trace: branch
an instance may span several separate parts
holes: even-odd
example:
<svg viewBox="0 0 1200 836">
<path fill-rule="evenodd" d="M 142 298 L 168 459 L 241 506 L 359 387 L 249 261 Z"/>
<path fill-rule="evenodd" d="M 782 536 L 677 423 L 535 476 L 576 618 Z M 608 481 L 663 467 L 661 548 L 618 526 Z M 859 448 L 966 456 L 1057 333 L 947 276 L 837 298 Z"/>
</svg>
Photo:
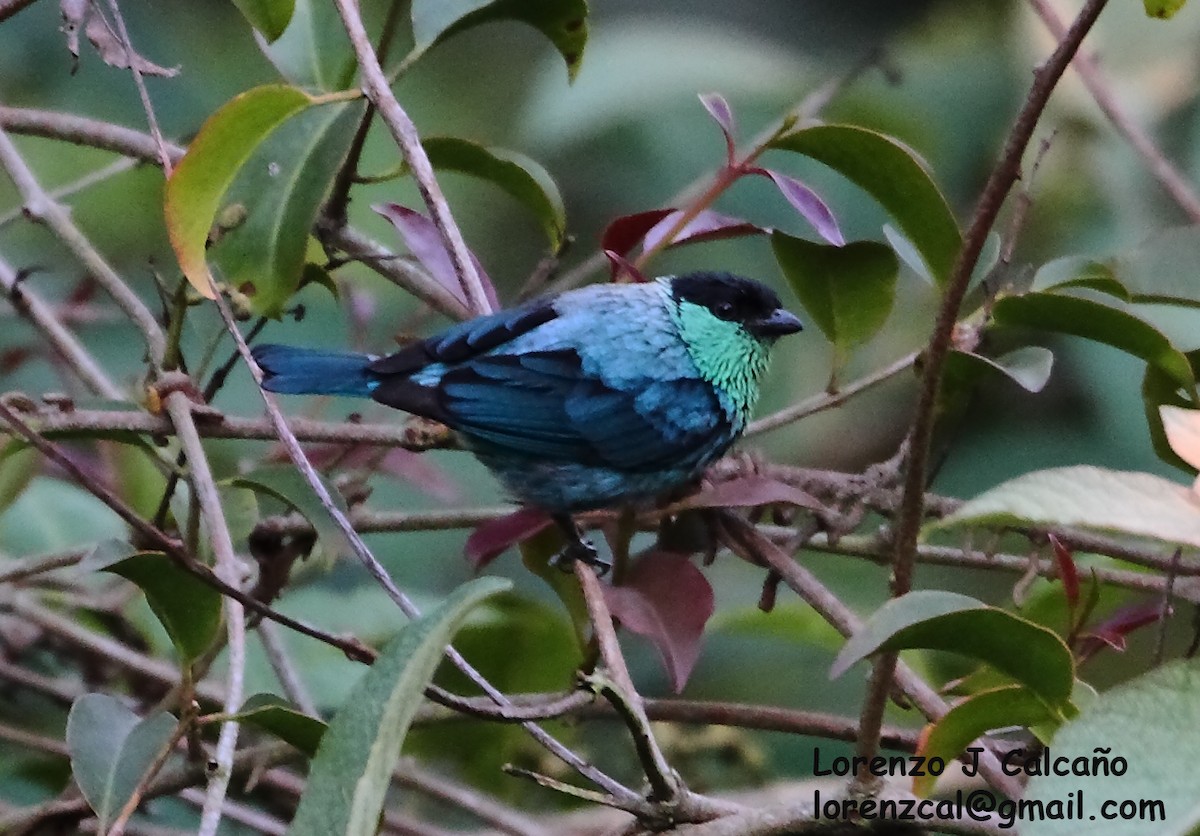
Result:
<svg viewBox="0 0 1200 836">
<path fill-rule="evenodd" d="M 602 589 L 592 567 L 576 559 L 573 563 L 574 573 L 582 591 L 602 661 L 607 669 L 607 677 L 593 674 L 591 681 L 596 684 L 628 726 L 644 772 L 651 788 L 651 799 L 670 804 L 674 802 L 681 791 L 687 793 L 678 776 L 667 762 L 654 736 L 640 696 L 634 687 L 622 654 Z"/>
<path fill-rule="evenodd" d="M 1116 130 L 1142 158 L 1151 173 L 1167 193 L 1194 224 L 1200 223 L 1200 197 L 1186 178 L 1165 156 L 1147 130 L 1137 123 L 1117 98 L 1110 83 L 1093 57 L 1086 53 L 1080 52 L 1072 58 L 1072 65 L 1101 110 Z M 1029 4 L 1053 36 L 1061 42 L 1066 36 L 1066 27 L 1050 3 L 1045 0 L 1029 0 Z"/>
<path fill-rule="evenodd" d="M 883 368 L 841 387 L 837 392 L 832 393 L 822 392 L 812 397 L 753 422 L 747 428 L 743 437 L 749 437 L 766 432 L 809 416 L 839 406 L 854 396 L 890 379 L 914 365 L 920 352 L 912 352 Z"/>
<path fill-rule="evenodd" d="M 903 498 L 896 526 L 891 588 L 893 598 L 911 590 L 919 532 L 924 514 L 924 497 L 935 416 L 942 371 L 972 272 L 1008 193 L 1019 176 L 1021 159 L 1052 90 L 1108 0 L 1088 0 L 1073 25 L 1044 64 L 1035 71 L 1033 85 L 1012 127 L 999 160 L 986 183 L 951 274 L 928 347 L 924 353 L 921 385 L 909 439 L 909 451 L 906 463 Z M 877 752 L 878 736 L 897 661 L 896 654 L 884 654 L 876 660 L 862 713 L 862 732 L 856 752 L 868 762 Z M 861 772 L 855 782 L 865 789 L 866 775 Z"/>
<path fill-rule="evenodd" d="M 176 428 L 188 464 L 192 488 L 208 531 L 208 539 L 213 548 L 216 576 L 231 587 L 240 587 L 242 573 L 222 507 L 218 490 L 193 419 L 191 402 L 182 391 L 175 391 L 166 397 L 166 408 Z M 232 719 L 222 724 L 213 761 L 198 833 L 202 836 L 214 836 L 220 823 L 222 807 L 231 775 L 238 734 L 238 723 Z M 226 714 L 233 715 L 239 710 L 243 701 L 246 654 L 244 609 L 235 599 L 223 597 L 228 641 L 228 680 L 223 707 Z"/>
<path fill-rule="evenodd" d="M 128 432 L 153 436 L 175 435 L 175 428 L 167 418 L 142 411 L 116 411 L 83 409 L 72 407 L 67 410 L 47 407 L 29 416 L 39 432 L 47 437 Z M 298 440 L 309 442 L 376 445 L 388 447 L 398 447 L 419 452 L 430 448 L 430 444 L 401 424 L 368 424 L 349 421 L 326 422 L 297 417 L 289 419 Z M 195 424 L 201 437 L 230 439 L 277 440 L 273 425 L 269 419 L 232 416 L 206 411 Z"/>
<path fill-rule="evenodd" d="M 389 129 L 411 171 L 460 281 L 469 310 L 476 315 L 490 313 L 491 306 L 466 244 L 436 180 L 432 166 L 421 144 L 414 124 L 396 100 L 365 30 L 355 0 L 334 0 L 355 51 L 362 74 L 364 91 Z"/>
</svg>

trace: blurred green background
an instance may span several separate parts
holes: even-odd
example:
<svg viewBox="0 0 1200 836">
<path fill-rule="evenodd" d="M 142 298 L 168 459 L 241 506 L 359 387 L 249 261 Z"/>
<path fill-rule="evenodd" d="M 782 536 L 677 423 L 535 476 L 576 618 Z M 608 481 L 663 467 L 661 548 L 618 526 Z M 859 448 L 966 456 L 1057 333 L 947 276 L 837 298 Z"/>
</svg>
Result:
<svg viewBox="0 0 1200 836">
<path fill-rule="evenodd" d="M 730 100 L 746 140 L 796 102 L 881 49 L 883 69 L 869 68 L 833 101 L 824 117 L 876 128 L 902 139 L 925 157 L 960 219 L 966 219 L 1049 40 L 1023 4 L 1010 2 L 657 2 L 593 0 L 587 54 L 574 86 L 546 39 L 519 24 L 496 24 L 469 31 L 432 50 L 395 88 L 423 135 L 455 135 L 525 153 L 546 166 L 565 196 L 572 246 L 564 270 L 593 254 L 605 223 L 620 215 L 655 208 L 721 162 L 723 141 L 695 95 L 716 90 Z M 1028 470 L 1080 463 L 1169 474 L 1150 449 L 1139 393 L 1143 363 L 1113 350 L 1078 341 L 1041 339 L 1058 358 L 1050 385 L 1038 396 L 1004 383 L 978 392 L 939 468 L 935 491 L 965 497 Z M 1063 254 L 1114 254 L 1183 219 L 1070 74 L 1052 101 L 1036 138 L 1054 137 L 1032 187 L 1034 201 L 1017 247 L 1016 262 L 1035 266 Z M 786 594 L 773 616 L 755 614 L 761 572 L 726 556 L 707 571 L 719 606 L 686 696 L 856 711 L 862 668 L 831 684 L 825 675 L 837 640 Z M 185 142 L 217 107 L 240 91 L 277 79 L 232 3 L 215 0 L 163 3 L 124 3 L 134 41 L 151 61 L 182 68 L 178 78 L 146 80 L 166 136 Z M 1200 8 L 1188 7 L 1171 23 L 1148 20 L 1134 0 L 1120 0 L 1106 12 L 1091 43 L 1124 101 L 1191 178 L 1200 180 Z M 141 129 L 146 122 L 128 73 L 106 66 L 86 48 L 75 75 L 60 32 L 57 4 L 42 0 L 0 26 L 0 104 L 68 111 Z M 568 685 L 576 651 L 556 600 L 510 553 L 488 570 L 515 577 L 518 597 L 485 617 L 464 643 L 506 688 L 553 688 Z M 856 471 L 891 454 L 907 427 L 916 379 L 905 374 L 845 406 L 774 432 L 750 445 L 783 462 Z M 162 174 L 148 166 L 113 177 L 70 199 L 74 217 L 127 279 L 151 300 L 156 269 L 173 284 L 178 272 L 160 220 Z M 387 350 L 398 332 L 443 324 L 417 318 L 414 300 L 364 268 L 338 269 L 342 302 L 318 286 L 299 294 L 308 315 L 269 325 L 264 336 L 273 341 Z M 512 298 L 541 258 L 546 244 L 533 218 L 501 192 L 449 173 L 440 178 L 467 239 L 507 300 Z M 11 557 L 39 553 L 122 533 L 113 516 L 79 491 L 45 475 L 0 518 L 0 550 Z M 282 610 L 373 640 L 396 629 L 395 612 L 356 564 L 308 568 L 283 598 Z M 460 452 L 434 452 L 414 480 L 374 478 L 371 507 L 412 509 L 493 504 L 502 498 L 482 468 Z M 470 576 L 461 552 L 465 532 L 372 535 L 368 540 L 403 587 L 430 601 Z M 856 353 L 843 379 L 852 380 L 924 344 L 932 323 L 934 295 L 920 277 L 904 271 L 892 318 L 879 337 Z M 0 226 L 0 256 L 16 267 L 39 267 L 28 282 L 49 297 L 64 298 L 80 282 L 82 271 L 43 229 L 18 217 Z M 764 413 L 820 391 L 828 377 L 830 348 L 814 329 L 780 346 L 759 411 Z M 772 282 L 794 308 L 766 242 L 752 237 L 667 252 L 652 267 L 659 274 L 698 268 L 731 270 Z M 881 239 L 882 211 L 864 194 L 821 167 L 782 155 L 771 164 L 813 185 L 833 208 L 848 236 Z M 725 779 L 804 771 L 798 741 L 747 732 L 747 745 L 717 770 Z M 111 155 L 47 140 L 18 138 L 46 187 L 66 184 L 113 161 Z M 121 382 L 134 386 L 143 368 L 139 343 L 120 318 L 103 318 L 80 329 L 85 342 Z M 715 208 L 803 236 L 811 233 L 768 183 L 742 181 Z M 323 708 L 336 707 L 358 669 L 328 648 L 297 638 L 290 642 Z M 886 572 L 847 558 L 812 555 L 810 566 L 864 611 L 886 595 Z M 368 206 L 385 200 L 420 206 L 414 187 L 403 179 L 355 189 L 350 220 L 378 240 L 399 248 L 393 231 Z M 0 372 L 0 387 L 33 393 L 74 388 L 43 354 Z M 920 584 L 965 589 L 1003 601 L 1009 581 L 921 568 Z M 671 690 L 649 646 L 634 638 L 628 642 L 638 684 L 651 696 Z M 292 410 L 331 419 L 359 410 L 371 420 L 402 420 L 373 404 L 308 400 L 290 402 Z M 1196 314 L 1144 309 L 1186 351 L 1200 347 Z M 241 370 L 215 403 L 229 413 L 257 415 L 261 406 Z M 0 353 L 37 345 L 36 334 L 6 308 L 0 312 Z M 376 128 L 369 139 L 361 170 L 382 173 L 398 162 L 391 139 Z M 263 444 L 209 443 L 226 474 L 263 453 Z M 192 317 L 185 348 L 197 357 L 218 325 L 211 314 Z M 273 689 L 274 681 L 256 649 L 249 691 Z M 417 745 L 451 754 L 450 737 L 427 731 Z M 19 205 L 11 185 L 0 176 L 0 215 Z M 147 614 L 141 621 L 162 653 L 169 647 Z M 480 739 L 465 731 L 457 744 L 468 754 Z M 0 695 L 0 715 L 27 710 Z M 112 307 L 98 294 L 92 305 L 103 313 Z"/>
</svg>

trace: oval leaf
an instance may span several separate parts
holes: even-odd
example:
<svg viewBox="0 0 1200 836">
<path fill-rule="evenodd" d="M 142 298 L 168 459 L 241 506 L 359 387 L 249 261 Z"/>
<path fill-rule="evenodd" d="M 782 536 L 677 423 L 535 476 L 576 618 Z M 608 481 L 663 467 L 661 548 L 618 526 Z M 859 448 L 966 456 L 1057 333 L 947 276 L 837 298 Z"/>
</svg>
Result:
<svg viewBox="0 0 1200 836">
<path fill-rule="evenodd" d="M 947 360 L 947 376 L 954 376 L 958 373 L 951 365 L 963 365 L 962 372 L 968 374 L 975 369 L 987 372 L 999 372 L 1027 391 L 1035 393 L 1041 391 L 1049 379 L 1053 364 L 1053 353 L 1047 348 L 1036 346 L 1027 346 L 1015 350 L 998 358 L 990 358 L 971 352 L 952 351 Z"/>
<path fill-rule="evenodd" d="M 539 0 L 535 3 L 524 0 L 412 0 L 411 11 L 414 46 L 408 60 L 415 58 L 432 46 L 453 34 L 484 23 L 505 19 L 521 21 L 539 30 L 550 40 L 566 62 L 570 79 L 574 79 L 579 69 L 588 35 L 587 20 L 588 10 L 586 0 Z"/>
<path fill-rule="evenodd" d="M 433 137 L 421 141 L 433 167 L 464 173 L 493 183 L 521 203 L 534 214 L 549 238 L 553 248 L 557 249 L 563 241 L 566 222 L 563 201 L 556 185 L 546 170 L 532 159 L 507 150 L 486 147 L 466 140 L 449 137 Z"/>
<path fill-rule="evenodd" d="M 962 243 L 960 231 L 948 204 L 922 163 L 910 149 L 893 139 L 873 131 L 847 125 L 822 125 L 795 131 L 772 141 L 770 147 L 799 153 L 819 161 L 837 171 L 873 196 L 889 213 L 920 253 L 939 287 L 945 287 Z"/>
<path fill-rule="evenodd" d="M 377 830 L 379 817 L 404 738 L 422 699 L 423 692 L 444 656 L 447 645 L 472 608 L 485 599 L 511 587 L 511 582 L 496 578 L 481 578 L 460 587 L 436 608 L 403 628 L 353 689 L 322 738 L 310 769 L 307 787 L 288 832 L 296 836 L 328 836 L 334 834 L 373 836 Z"/>
<path fill-rule="evenodd" d="M 276 695 L 264 693 L 254 695 L 247 699 L 235 717 L 240 721 L 258 727 L 295 747 L 310 758 L 314 756 L 321 740 L 328 727 L 326 723 L 319 719 L 306 714 Z"/>
<path fill-rule="evenodd" d="M 67 718 L 66 741 L 70 756 L 72 775 L 98 819 L 98 830 L 102 832 L 123 807 L 158 754 L 172 737 L 177 725 L 176 719 L 164 711 L 142 720 L 117 699 L 106 694 L 90 693 L 82 696 L 73 703 Z"/>
<path fill-rule="evenodd" d="M 164 203 L 165 220 L 170 241 L 183 272 L 195 289 L 206 298 L 213 298 L 212 281 L 206 259 L 206 241 L 220 207 L 222 197 L 239 170 L 259 144 L 286 120 L 309 107 L 313 100 L 300 89 L 283 85 L 272 85 L 253 89 L 230 100 L 207 120 L 167 182 Z"/>
<path fill-rule="evenodd" d="M 1048 629 L 967 596 L 943 591 L 916 591 L 888 601 L 874 613 L 861 630 L 850 638 L 834 662 L 830 674 L 834 679 L 858 661 L 878 652 L 911 649 L 942 650 L 964 655 L 988 664 L 1026 686 L 1052 705 L 1063 705 L 1069 700 L 1074 680 L 1073 661 L 1070 651 L 1058 636 Z"/>
<path fill-rule="evenodd" d="M 436 225 L 428 218 L 416 211 L 395 203 L 372 205 L 373 210 L 391 222 L 412 254 L 430 274 L 434 279 L 466 306 L 465 294 L 454 265 Z M 477 257 L 471 253 L 474 265 L 492 309 L 497 311 L 500 307 L 494 286 Z"/>
<path fill-rule="evenodd" d="M 718 93 L 699 94 L 699 99 L 705 109 L 718 125 L 723 135 L 726 146 L 726 158 L 727 164 L 732 165 L 735 159 L 736 147 L 734 135 L 735 131 L 734 117 L 730 106 L 725 98 Z"/>
<path fill-rule="evenodd" d="M 964 751 L 972 742 L 992 730 L 1008 726 L 1032 727 L 1039 724 L 1055 722 L 1059 716 L 1034 692 L 1020 685 L 1012 685 L 976 693 L 953 706 L 947 713 L 929 727 L 928 733 L 923 736 L 919 754 L 927 758 L 937 757 L 948 763 Z M 914 777 L 913 790 L 916 795 L 929 796 L 938 777 L 927 771 L 923 776 Z"/>
<path fill-rule="evenodd" d="M 1159 368 L 1180 386 L 1190 391 L 1195 389 L 1195 380 L 1188 358 L 1168 338 L 1147 322 L 1129 313 L 1093 300 L 1055 293 L 1035 292 L 998 300 L 993 307 L 993 320 L 1000 325 L 1027 327 L 1074 335 L 1106 344 L 1138 357 Z"/>
<path fill-rule="evenodd" d="M 194 576 L 181 569 L 165 554 L 154 552 L 142 552 L 108 565 L 102 569 L 123 577 L 137 585 L 143 592 L 151 609 L 162 624 L 184 663 L 189 664 L 202 656 L 212 645 L 220 631 L 222 618 L 222 603 L 220 593 Z"/>
<path fill-rule="evenodd" d="M 464 554 L 475 570 L 479 571 L 506 550 L 528 539 L 554 523 L 544 511 L 533 508 L 521 508 L 505 516 L 482 523 L 469 536 L 464 547 Z"/>
<path fill-rule="evenodd" d="M 840 247 L 817 244 L 776 231 L 771 234 L 772 247 L 781 269 L 802 304 L 840 356 L 844 356 L 850 347 L 867 341 L 882 327 L 892 309 L 898 266 L 896 256 L 888 246 L 876 242 L 860 241 Z"/>
<path fill-rule="evenodd" d="M 631 631 L 649 639 L 659 652 L 675 692 L 682 691 L 699 655 L 704 628 L 714 609 L 713 591 L 706 577 L 685 555 L 654 551 L 642 556 L 632 564 L 621 586 L 603 586 L 604 596 L 612 615 Z"/>
<path fill-rule="evenodd" d="M 991 528 L 1045 526 L 1075 527 L 1107 533 L 1150 538 L 1169 544 L 1200 548 L 1200 499 L 1188 488 L 1147 473 L 1115 471 L 1091 466 L 1076 466 L 1032 472 L 1003 483 L 966 502 L 952 514 L 925 528 L 930 531 L 967 527 Z"/>
<path fill-rule="evenodd" d="M 753 170 L 772 181 L 781 194 L 802 217 L 828 242 L 837 246 L 843 246 L 845 241 L 833 213 L 822 199 L 810 188 L 799 180 L 772 170 L 759 168 Z"/>
<path fill-rule="evenodd" d="M 222 203 L 243 206 L 246 214 L 235 227 L 223 233 L 219 241 L 210 248 L 209 257 L 220 267 L 220 274 L 229 285 L 245 293 L 254 313 L 277 317 L 300 285 L 312 227 L 331 185 L 348 152 L 356 124 L 366 107 L 360 102 L 347 102 L 310 109 L 296 115 L 263 141 L 237 175 Z"/>
<path fill-rule="evenodd" d="M 1081 829 L 1079 821 L 1032 818 L 1021 823 L 1021 836 L 1076 836 L 1083 831 L 1092 836 L 1182 836 L 1193 833 L 1200 820 L 1200 797 L 1192 755 L 1200 749 L 1200 662 L 1182 661 L 1168 664 L 1098 696 L 1078 716 L 1059 730 L 1053 741 L 1053 752 L 1072 758 L 1082 756 L 1091 764 L 1093 757 L 1124 758 L 1127 765 L 1122 775 L 1045 775 L 1031 778 L 1025 799 L 1043 804 L 1080 790 L 1090 812 L 1131 813 L 1128 818 L 1107 819 L 1098 814 Z M 1132 798 L 1133 810 L 1120 806 Z M 1151 805 L 1138 809 L 1139 799 Z"/>
</svg>

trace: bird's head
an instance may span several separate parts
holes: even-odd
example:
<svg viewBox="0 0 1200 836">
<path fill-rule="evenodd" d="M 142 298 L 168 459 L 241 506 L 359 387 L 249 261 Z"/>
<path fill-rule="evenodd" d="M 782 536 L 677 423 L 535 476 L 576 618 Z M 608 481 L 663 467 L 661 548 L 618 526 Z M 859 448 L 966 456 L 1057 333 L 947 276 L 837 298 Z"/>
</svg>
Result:
<svg viewBox="0 0 1200 836">
<path fill-rule="evenodd" d="M 669 281 L 672 298 L 681 309 L 689 312 L 692 318 L 712 319 L 703 330 L 709 332 L 736 329 L 762 343 L 771 344 L 779 337 L 802 330 L 802 322 L 783 306 L 776 292 L 758 282 L 726 273 L 700 272 L 673 277 Z"/>
</svg>

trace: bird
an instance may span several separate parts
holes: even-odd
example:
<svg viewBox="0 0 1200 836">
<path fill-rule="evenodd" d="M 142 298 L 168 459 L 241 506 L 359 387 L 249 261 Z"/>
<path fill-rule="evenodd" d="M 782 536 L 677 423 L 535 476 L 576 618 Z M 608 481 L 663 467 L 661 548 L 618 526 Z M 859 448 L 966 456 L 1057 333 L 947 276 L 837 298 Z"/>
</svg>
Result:
<svg viewBox="0 0 1200 836">
<path fill-rule="evenodd" d="M 724 454 L 747 427 L 775 340 L 802 330 L 802 323 L 764 283 L 724 272 L 694 272 L 635 283 L 598 284 L 534 299 L 511 308 L 460 322 L 433 336 L 412 342 L 385 356 L 261 343 L 252 350 L 266 390 L 282 394 L 317 394 L 361 397 L 445 424 L 498 479 L 515 501 L 546 511 L 566 536 L 567 545 L 554 561 L 565 568 L 578 558 L 603 574 L 609 564 L 581 534 L 571 515 L 600 508 L 637 507 L 697 479 L 709 464 Z"/>
</svg>

